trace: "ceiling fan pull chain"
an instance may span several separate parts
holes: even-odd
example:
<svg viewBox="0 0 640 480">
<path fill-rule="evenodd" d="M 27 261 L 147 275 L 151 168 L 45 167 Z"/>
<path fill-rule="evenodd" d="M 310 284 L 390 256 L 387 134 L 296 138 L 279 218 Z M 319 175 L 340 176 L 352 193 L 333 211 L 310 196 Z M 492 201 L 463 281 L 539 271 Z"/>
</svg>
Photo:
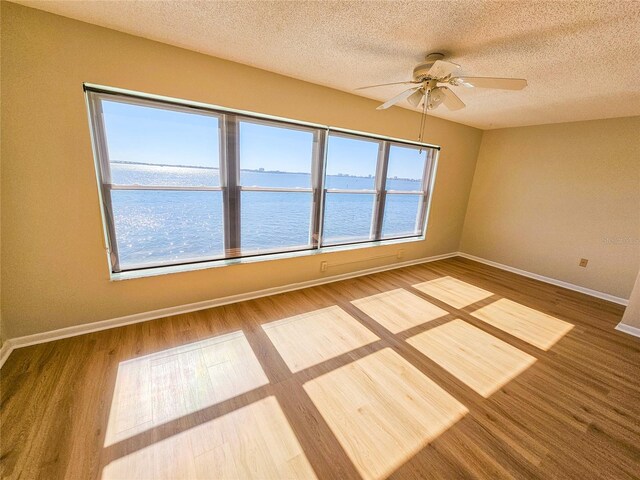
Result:
<svg viewBox="0 0 640 480">
<path fill-rule="evenodd" d="M 428 105 L 430 93 L 430 90 L 426 90 L 425 94 L 425 98 L 423 106 L 423 111 L 420 125 L 420 129 L 419 133 L 418 142 L 422 144 L 423 138 L 424 130 L 426 122 L 426 118 Z M 420 146 L 419 153 L 422 154 L 422 146 Z"/>
</svg>

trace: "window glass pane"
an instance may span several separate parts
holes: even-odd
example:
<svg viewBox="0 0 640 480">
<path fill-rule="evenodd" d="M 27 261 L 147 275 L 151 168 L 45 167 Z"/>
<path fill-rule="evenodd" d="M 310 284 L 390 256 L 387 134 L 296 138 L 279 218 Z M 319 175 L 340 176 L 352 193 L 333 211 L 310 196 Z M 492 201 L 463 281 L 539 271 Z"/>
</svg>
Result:
<svg viewBox="0 0 640 480">
<path fill-rule="evenodd" d="M 403 194 L 387 194 L 386 197 L 383 221 L 382 236 L 387 238 L 390 237 L 398 237 L 414 235 L 419 235 L 422 229 L 417 224 L 420 201 L 421 195 Z"/>
<path fill-rule="evenodd" d="M 330 135 L 328 140 L 327 161 L 325 183 L 325 188 L 334 189 L 352 189 L 356 190 L 367 189 L 371 190 L 375 188 L 375 178 L 377 163 L 379 143 L 375 141 L 368 141 L 334 135 Z"/>
<path fill-rule="evenodd" d="M 323 245 L 336 244 L 357 241 L 369 240 L 371 228 L 375 195 L 369 194 L 327 193 L 325 200 L 325 212 L 323 232 Z"/>
<path fill-rule="evenodd" d="M 424 148 L 421 154 L 417 148 L 402 147 L 395 145 L 390 145 L 389 160 L 387 172 L 386 190 L 415 191 L 422 191 L 422 181 L 425 165 L 426 155 L 427 151 Z"/>
<path fill-rule="evenodd" d="M 241 197 L 241 245 L 243 254 L 257 252 L 310 246 L 310 227 L 312 194 L 305 192 L 266 192 L 244 191 Z"/>
<path fill-rule="evenodd" d="M 240 185 L 249 186 L 303 188 L 311 188 L 311 172 L 313 145 L 313 133 L 305 130 L 278 127 L 250 122 L 241 121 L 239 126 L 240 136 L 239 150 L 240 164 Z"/>
<path fill-rule="evenodd" d="M 160 108 L 156 108 L 102 100 L 106 138 L 113 184 L 128 185 L 205 186 L 219 186 L 219 121 L 217 117 L 203 114 L 181 112 Z"/>
<path fill-rule="evenodd" d="M 156 263 L 179 263 L 216 257 L 224 255 L 223 238 L 222 193 L 218 191 L 208 192 L 129 191 L 113 190 L 112 200 L 118 251 L 121 270 Z"/>
</svg>

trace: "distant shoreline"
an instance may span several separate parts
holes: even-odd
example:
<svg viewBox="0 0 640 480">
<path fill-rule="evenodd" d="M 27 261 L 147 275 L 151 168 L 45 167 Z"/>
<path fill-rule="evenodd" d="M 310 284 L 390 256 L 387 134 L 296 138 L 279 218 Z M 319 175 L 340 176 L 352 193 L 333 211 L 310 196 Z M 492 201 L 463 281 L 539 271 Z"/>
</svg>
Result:
<svg viewBox="0 0 640 480">
<path fill-rule="evenodd" d="M 206 170 L 219 171 L 219 168 L 201 166 L 185 165 L 168 165 L 152 163 L 125 161 L 116 161 L 112 160 L 111 163 L 129 165 L 141 165 L 148 166 L 167 167 L 190 168 Z M 277 170 L 253 169 L 242 169 L 239 171 L 260 173 L 279 174 L 284 174 L 311 175 L 310 173 L 300 172 L 285 172 Z M 369 178 L 373 178 L 373 176 L 361 176 L 338 173 L 339 174 L 327 175 L 333 177 L 362 178 L 366 179 Z M 418 179 L 402 178 L 396 177 L 392 180 L 409 181 L 421 181 Z"/>
</svg>

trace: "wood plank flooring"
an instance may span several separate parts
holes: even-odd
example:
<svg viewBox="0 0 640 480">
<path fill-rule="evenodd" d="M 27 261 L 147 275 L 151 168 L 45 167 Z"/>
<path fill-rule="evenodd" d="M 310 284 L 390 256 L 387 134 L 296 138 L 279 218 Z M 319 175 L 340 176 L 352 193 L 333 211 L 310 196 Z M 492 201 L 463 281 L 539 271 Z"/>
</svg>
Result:
<svg viewBox="0 0 640 480">
<path fill-rule="evenodd" d="M 385 348 L 305 383 L 304 388 L 327 422 L 345 451 L 365 480 L 385 478 L 427 444 L 462 418 L 468 411 L 462 404 L 390 348 Z"/>
<path fill-rule="evenodd" d="M 0 477 L 13 479 L 258 478 L 350 479 L 413 478 L 639 478 L 640 463 L 640 340 L 613 329 L 623 313 L 623 307 L 463 259 L 453 258 L 208 310 L 185 314 L 15 350 L 0 371 Z"/>
<path fill-rule="evenodd" d="M 403 289 L 396 289 L 390 291 L 358 299 L 350 302 L 379 323 L 392 333 L 398 333 L 409 328 L 414 327 L 449 314 L 447 311 Z"/>
<path fill-rule="evenodd" d="M 507 299 L 500 299 L 479 309 L 472 313 L 473 316 L 490 324 L 541 349 L 546 350 L 550 348 L 569 331 L 573 328 L 572 324 Z"/>
<path fill-rule="evenodd" d="M 338 306 L 333 306 L 262 325 L 264 330 L 282 358 L 292 372 L 297 372 L 378 340 L 379 338 Z"/>
<path fill-rule="evenodd" d="M 480 301 L 491 296 L 492 293 L 476 286 L 464 282 L 458 279 L 448 276 L 444 276 L 436 279 L 413 285 L 414 288 L 455 308 L 459 309 Z"/>
<path fill-rule="evenodd" d="M 536 361 L 534 357 L 487 333 L 459 319 L 455 319 L 442 325 L 423 332 L 407 340 L 407 342 L 484 397 L 488 397 L 501 387 L 528 368 Z"/>
</svg>

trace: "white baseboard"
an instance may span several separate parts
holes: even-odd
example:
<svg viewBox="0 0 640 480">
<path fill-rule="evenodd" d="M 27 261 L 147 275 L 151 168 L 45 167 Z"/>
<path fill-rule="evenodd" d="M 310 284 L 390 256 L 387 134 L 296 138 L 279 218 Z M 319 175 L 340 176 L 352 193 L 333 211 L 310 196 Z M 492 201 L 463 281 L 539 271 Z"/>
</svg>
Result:
<svg viewBox="0 0 640 480">
<path fill-rule="evenodd" d="M 568 289 L 625 306 L 628 305 L 628 299 L 621 298 L 616 296 L 563 281 L 523 270 L 479 257 L 462 252 L 458 252 L 458 256 L 472 260 L 523 276 Z"/>
<path fill-rule="evenodd" d="M 620 323 L 615 327 L 617 331 L 618 330 L 631 335 L 638 337 L 640 337 L 640 328 L 627 325 L 623 323 Z"/>
<path fill-rule="evenodd" d="M 537 274 L 461 252 L 451 253 L 413 260 L 336 275 L 329 276 L 313 280 L 271 288 L 194 303 L 166 308 L 80 325 L 5 340 L 0 349 L 0 369 L 14 349 L 104 330 L 165 317 L 180 314 L 201 310 L 306 288 L 419 264 L 426 263 L 458 256 L 547 283 L 583 293 L 598 298 L 610 301 L 622 305 L 628 305 L 628 300 L 608 294 Z M 621 324 L 616 329 L 633 335 L 640 336 L 640 329 Z"/>
<path fill-rule="evenodd" d="M 194 303 L 166 308 L 80 325 L 9 339 L 4 342 L 0 351 L 0 369 L 13 349 L 80 335 L 156 319 L 215 307 L 311 287 L 399 268 L 445 259 L 457 256 L 458 252 L 450 253 L 376 267 L 343 274 L 334 275 L 308 281 L 276 287 Z"/>
</svg>

